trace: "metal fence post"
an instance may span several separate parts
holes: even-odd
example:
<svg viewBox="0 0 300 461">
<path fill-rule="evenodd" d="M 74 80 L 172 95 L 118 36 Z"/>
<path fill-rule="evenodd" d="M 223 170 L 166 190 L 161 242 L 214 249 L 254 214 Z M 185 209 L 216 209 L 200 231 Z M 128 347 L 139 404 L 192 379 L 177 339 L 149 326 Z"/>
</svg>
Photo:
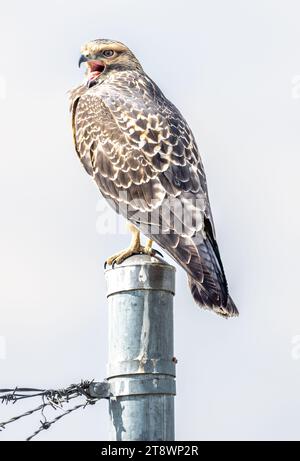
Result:
<svg viewBox="0 0 300 461">
<path fill-rule="evenodd" d="M 175 291 L 175 269 L 157 257 L 142 255 L 136 255 L 125 260 L 122 264 L 106 270 L 107 292 L 109 311 L 109 344 L 108 381 L 112 397 L 109 401 L 110 425 L 110 440 L 125 441 L 174 441 L 175 361 L 173 347 L 173 298 Z"/>
</svg>

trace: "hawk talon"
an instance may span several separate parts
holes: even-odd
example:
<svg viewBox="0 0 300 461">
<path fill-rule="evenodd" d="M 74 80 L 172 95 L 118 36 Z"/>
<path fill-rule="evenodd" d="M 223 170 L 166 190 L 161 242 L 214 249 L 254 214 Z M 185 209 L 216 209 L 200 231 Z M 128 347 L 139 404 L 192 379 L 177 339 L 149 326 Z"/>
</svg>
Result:
<svg viewBox="0 0 300 461">
<path fill-rule="evenodd" d="M 114 269 L 116 264 L 118 265 L 124 262 L 125 260 L 134 255 L 143 254 L 140 252 L 135 252 L 127 256 L 125 256 L 125 258 L 119 262 L 117 262 L 117 258 L 113 261 L 111 265 L 112 269 Z"/>
<path fill-rule="evenodd" d="M 161 257 L 164 258 L 163 254 L 157 250 L 152 249 L 154 250 L 152 250 L 153 256 L 156 256 L 157 254 Z"/>
<path fill-rule="evenodd" d="M 130 249 L 125 250 L 118 253 L 107 259 L 104 264 L 104 269 L 106 269 L 107 265 L 111 265 L 112 269 L 114 269 L 116 264 L 118 265 L 120 264 L 130 257 L 134 255 L 140 255 L 145 254 L 151 256 L 159 255 L 162 257 L 164 256 L 157 250 L 155 250 L 150 247 L 146 245 L 145 247 L 141 247 L 138 251 L 130 251 Z"/>
</svg>

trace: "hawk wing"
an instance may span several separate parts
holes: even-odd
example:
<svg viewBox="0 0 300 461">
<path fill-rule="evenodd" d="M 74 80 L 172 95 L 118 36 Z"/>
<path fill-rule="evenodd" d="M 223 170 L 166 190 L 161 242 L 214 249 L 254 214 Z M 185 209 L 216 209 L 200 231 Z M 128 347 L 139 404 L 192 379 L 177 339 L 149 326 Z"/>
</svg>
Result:
<svg viewBox="0 0 300 461">
<path fill-rule="evenodd" d="M 92 175 L 103 195 L 110 201 L 117 205 L 117 210 L 136 225 L 169 253 L 187 272 L 192 293 L 197 303 L 226 316 L 237 314 L 237 310 L 228 294 L 227 284 L 217 244 L 207 191 L 206 180 L 202 163 L 193 135 L 188 125 L 174 105 L 167 100 L 160 90 L 150 78 L 135 71 L 128 71 L 108 78 L 102 83 L 89 89 L 83 86 L 72 92 L 72 105 L 74 141 L 77 153 L 88 173 Z"/>
</svg>

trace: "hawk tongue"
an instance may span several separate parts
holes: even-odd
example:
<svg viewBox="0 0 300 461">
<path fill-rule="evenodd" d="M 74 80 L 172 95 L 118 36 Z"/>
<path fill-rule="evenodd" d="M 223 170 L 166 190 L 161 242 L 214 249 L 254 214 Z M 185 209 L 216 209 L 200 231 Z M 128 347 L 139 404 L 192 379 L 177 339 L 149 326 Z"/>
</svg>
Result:
<svg viewBox="0 0 300 461">
<path fill-rule="evenodd" d="M 91 71 L 93 72 L 89 72 L 88 76 L 89 80 L 93 80 L 98 77 L 101 73 L 100 71 Z"/>
<path fill-rule="evenodd" d="M 88 80 L 91 81 L 95 79 L 104 71 L 105 67 L 104 63 L 100 61 L 88 61 L 87 66 L 88 64 Z"/>
</svg>

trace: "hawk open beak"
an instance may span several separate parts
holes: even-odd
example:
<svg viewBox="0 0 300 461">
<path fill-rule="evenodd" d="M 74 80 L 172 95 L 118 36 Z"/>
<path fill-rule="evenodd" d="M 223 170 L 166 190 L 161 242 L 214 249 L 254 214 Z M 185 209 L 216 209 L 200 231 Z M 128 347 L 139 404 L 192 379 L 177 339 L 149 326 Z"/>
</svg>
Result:
<svg viewBox="0 0 300 461">
<path fill-rule="evenodd" d="M 99 60 L 88 59 L 86 56 L 82 55 L 81 56 L 79 60 L 79 68 L 83 62 L 85 62 L 87 67 L 87 72 L 88 84 L 89 84 L 99 77 L 105 69 L 105 64 L 103 61 Z"/>
</svg>

